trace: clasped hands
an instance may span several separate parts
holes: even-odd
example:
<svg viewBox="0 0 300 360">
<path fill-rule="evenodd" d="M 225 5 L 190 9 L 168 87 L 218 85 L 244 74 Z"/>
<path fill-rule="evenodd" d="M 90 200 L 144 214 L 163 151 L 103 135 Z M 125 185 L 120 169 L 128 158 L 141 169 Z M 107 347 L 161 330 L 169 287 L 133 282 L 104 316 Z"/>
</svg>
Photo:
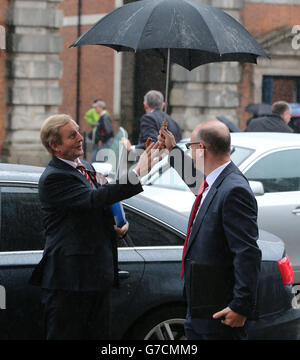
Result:
<svg viewBox="0 0 300 360">
<path fill-rule="evenodd" d="M 161 129 L 158 138 L 158 142 L 152 142 L 141 155 L 135 170 L 137 172 L 138 176 L 142 177 L 149 173 L 153 166 L 157 163 L 162 159 L 162 154 L 172 149 L 176 144 L 175 138 L 172 133 L 165 129 Z"/>
</svg>

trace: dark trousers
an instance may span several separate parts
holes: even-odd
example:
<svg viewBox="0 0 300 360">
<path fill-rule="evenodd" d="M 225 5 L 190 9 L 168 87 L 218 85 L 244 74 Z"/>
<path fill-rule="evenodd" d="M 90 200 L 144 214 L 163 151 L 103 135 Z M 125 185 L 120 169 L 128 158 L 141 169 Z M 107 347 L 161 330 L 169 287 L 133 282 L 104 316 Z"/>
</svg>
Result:
<svg viewBox="0 0 300 360">
<path fill-rule="evenodd" d="M 47 340 L 77 340 L 100 339 L 109 339 L 110 307 L 110 291 L 105 292 L 91 291 L 86 292 L 43 289 L 42 296 L 42 302 L 44 310 L 45 331 Z"/>
<path fill-rule="evenodd" d="M 233 328 L 226 325 L 221 325 L 223 326 L 213 332 L 212 330 L 205 332 L 205 329 L 198 330 L 193 328 L 189 322 L 185 322 L 185 334 L 188 340 L 247 340 L 248 336 L 246 331 L 244 327 L 237 327 Z"/>
</svg>

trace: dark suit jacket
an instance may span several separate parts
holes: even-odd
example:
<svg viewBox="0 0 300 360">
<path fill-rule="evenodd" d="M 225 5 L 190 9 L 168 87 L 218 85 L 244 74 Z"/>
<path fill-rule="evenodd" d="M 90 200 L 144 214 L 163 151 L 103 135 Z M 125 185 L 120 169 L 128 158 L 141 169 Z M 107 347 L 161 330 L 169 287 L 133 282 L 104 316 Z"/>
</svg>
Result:
<svg viewBox="0 0 300 360">
<path fill-rule="evenodd" d="M 263 116 L 263 117 L 258 118 L 254 118 L 249 122 L 247 128 L 244 130 L 247 132 L 277 132 L 292 133 L 294 132 L 292 128 L 287 124 L 285 122 L 281 116 L 277 114 L 273 113 L 272 114 Z"/>
<path fill-rule="evenodd" d="M 217 178 L 210 189 L 202 204 L 194 222 L 187 247 L 184 261 L 186 294 L 188 305 L 190 301 L 190 287 L 191 263 L 195 262 L 200 264 L 219 265 L 233 267 L 235 282 L 234 280 L 233 296 L 232 300 L 228 305 L 232 310 L 249 317 L 253 315 L 256 299 L 261 257 L 261 252 L 256 242 L 258 237 L 257 216 L 257 203 L 246 178 L 233 163 L 230 163 Z M 185 161 L 192 161 L 187 156 Z"/>
<path fill-rule="evenodd" d="M 148 137 L 156 140 L 158 136 L 161 127 L 164 120 L 164 112 L 160 110 L 153 110 L 151 113 L 145 114 L 141 117 L 140 122 L 140 130 L 137 148 L 145 149 L 145 143 Z M 174 120 L 168 115 L 166 117 L 166 121 L 168 121 L 168 130 L 171 131 L 175 138 L 176 142 L 180 141 L 182 137 L 182 132 L 181 128 L 178 123 Z"/>
<path fill-rule="evenodd" d="M 113 138 L 114 134 L 113 133 L 113 129 L 110 116 L 106 113 L 104 113 L 104 114 L 100 116 L 96 126 L 95 137 L 95 144 L 97 144 L 100 139 L 104 145 L 109 139 Z"/>
<path fill-rule="evenodd" d="M 109 205 L 130 197 L 142 191 L 142 187 L 135 174 L 130 174 L 135 181 L 136 185 L 128 184 L 109 184 L 92 188 L 88 181 L 79 171 L 55 157 L 49 162 L 39 181 L 39 193 L 45 230 L 46 242 L 42 260 L 36 268 L 31 278 L 31 283 L 49 289 L 60 289 L 78 291 L 90 291 L 103 290 L 113 284 L 116 261 L 115 233 L 113 227 L 114 221 L 109 209 Z M 91 165 L 82 161 L 87 168 L 92 169 Z"/>
</svg>

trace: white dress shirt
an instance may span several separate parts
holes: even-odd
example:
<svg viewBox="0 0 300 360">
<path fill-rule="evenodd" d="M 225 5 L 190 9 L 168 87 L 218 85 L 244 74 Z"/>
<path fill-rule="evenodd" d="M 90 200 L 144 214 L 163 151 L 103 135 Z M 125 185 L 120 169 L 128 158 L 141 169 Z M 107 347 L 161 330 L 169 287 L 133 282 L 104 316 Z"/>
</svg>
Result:
<svg viewBox="0 0 300 360">
<path fill-rule="evenodd" d="M 198 210 L 198 212 L 204 200 L 207 195 L 213 184 L 217 178 L 221 173 L 229 164 L 232 161 L 229 161 L 224 164 L 220 166 L 214 170 L 208 175 L 207 174 L 206 180 L 208 184 L 208 187 L 204 190 Z M 197 217 L 197 214 L 196 215 Z"/>
<path fill-rule="evenodd" d="M 76 162 L 64 159 L 58 157 L 59 159 L 70 165 L 75 168 L 76 168 L 78 164 Z M 79 162 L 80 164 L 80 161 L 78 157 Z"/>
</svg>

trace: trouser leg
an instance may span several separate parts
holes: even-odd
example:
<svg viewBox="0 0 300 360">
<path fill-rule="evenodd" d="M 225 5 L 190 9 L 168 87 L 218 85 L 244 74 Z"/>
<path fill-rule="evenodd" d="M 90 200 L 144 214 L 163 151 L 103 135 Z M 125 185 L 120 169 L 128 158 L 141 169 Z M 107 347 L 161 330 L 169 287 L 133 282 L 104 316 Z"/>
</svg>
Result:
<svg viewBox="0 0 300 360">
<path fill-rule="evenodd" d="M 102 293 L 100 292 L 78 292 L 59 290 L 55 290 L 43 289 L 42 301 L 44 308 L 44 314 L 46 338 L 50 340 L 85 339 L 109 339 L 110 307 L 110 297 L 109 292 Z"/>
</svg>

